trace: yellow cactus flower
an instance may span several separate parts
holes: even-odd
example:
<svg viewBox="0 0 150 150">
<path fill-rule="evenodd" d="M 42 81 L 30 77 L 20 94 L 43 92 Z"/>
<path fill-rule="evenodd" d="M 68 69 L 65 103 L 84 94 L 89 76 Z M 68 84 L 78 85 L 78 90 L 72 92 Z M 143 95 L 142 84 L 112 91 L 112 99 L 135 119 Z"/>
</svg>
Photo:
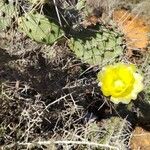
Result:
<svg viewBox="0 0 150 150">
<path fill-rule="evenodd" d="M 98 77 L 99 85 L 101 86 L 101 90 L 104 95 L 106 96 L 110 96 L 110 100 L 114 103 L 117 104 L 121 102 L 121 103 L 128 104 L 131 100 L 135 100 L 137 97 L 138 93 L 142 91 L 144 86 L 143 85 L 143 78 L 137 71 L 136 67 L 132 64 L 131 64 L 118 63 L 114 65 L 109 65 L 105 67 L 98 73 Z"/>
</svg>

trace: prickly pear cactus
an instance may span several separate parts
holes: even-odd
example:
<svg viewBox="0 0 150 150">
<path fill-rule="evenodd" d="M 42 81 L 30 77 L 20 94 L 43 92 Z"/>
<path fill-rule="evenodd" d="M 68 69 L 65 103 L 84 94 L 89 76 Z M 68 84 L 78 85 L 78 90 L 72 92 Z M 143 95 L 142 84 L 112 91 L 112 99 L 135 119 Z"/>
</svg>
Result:
<svg viewBox="0 0 150 150">
<path fill-rule="evenodd" d="M 60 25 L 55 24 L 53 20 L 50 20 L 43 15 L 40 14 L 36 12 L 31 12 L 29 13 L 28 13 L 24 16 L 20 17 L 18 22 L 19 28 L 22 31 L 28 36 L 32 39 L 38 42 L 46 43 L 47 44 L 51 44 L 53 43 L 64 35 L 64 34 L 63 30 L 58 26 Z"/>
<path fill-rule="evenodd" d="M 82 11 L 82 13 L 83 17 L 87 17 L 88 15 L 92 13 L 92 9 L 87 5 L 87 0 L 81 0 L 77 2 L 76 6 L 75 6 L 77 10 Z"/>
<path fill-rule="evenodd" d="M 6 3 L 2 1 L 1 3 L 0 1 L 0 30 L 1 30 L 12 27 L 12 25 L 15 21 L 15 17 L 17 16 L 17 8 L 13 6 L 15 5 L 11 4 L 13 3 L 7 4 Z"/>
<path fill-rule="evenodd" d="M 81 34 L 79 36 L 81 37 L 75 38 L 71 38 L 68 45 L 69 45 L 70 48 L 77 56 L 79 58 L 83 61 L 92 65 L 98 65 L 106 63 L 115 61 L 115 60 L 117 57 L 122 55 L 123 51 L 122 43 L 123 45 L 122 35 L 114 31 L 112 31 L 104 26 L 100 26 L 100 29 L 98 30 L 93 31 L 93 35 L 89 35 L 91 31 L 90 30 L 88 31 L 87 29 L 87 36 L 84 32 L 83 34 L 83 38 Z"/>
<path fill-rule="evenodd" d="M 112 117 L 108 119 L 103 119 L 100 124 L 99 124 L 95 122 L 89 124 L 87 128 L 87 137 L 90 141 L 94 141 L 96 143 L 113 146 L 114 147 L 117 149 L 124 150 L 126 150 L 130 147 L 128 147 L 128 142 L 131 135 L 131 129 L 130 124 L 127 120 L 117 117 Z M 97 149 L 94 150 L 101 150 L 101 148 Z"/>
</svg>

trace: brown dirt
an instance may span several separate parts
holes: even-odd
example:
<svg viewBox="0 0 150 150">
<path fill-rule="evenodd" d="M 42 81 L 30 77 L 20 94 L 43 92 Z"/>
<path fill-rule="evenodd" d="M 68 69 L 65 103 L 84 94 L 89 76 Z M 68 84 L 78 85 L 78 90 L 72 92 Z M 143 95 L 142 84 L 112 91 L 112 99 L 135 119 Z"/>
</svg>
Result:
<svg viewBox="0 0 150 150">
<path fill-rule="evenodd" d="M 133 133 L 133 135 L 131 141 L 131 150 L 150 150 L 150 132 L 147 131 L 140 127 L 136 127 Z"/>
<path fill-rule="evenodd" d="M 119 10 L 114 11 L 113 15 L 113 19 L 117 24 L 121 30 L 125 35 L 126 41 L 127 41 L 127 45 L 129 52 L 128 50 L 128 55 L 132 55 L 132 50 L 137 50 L 144 51 L 147 47 L 149 43 L 149 39 L 148 35 L 150 31 L 150 26 L 146 24 L 144 19 L 138 16 L 136 16 L 128 11 L 123 9 Z"/>
</svg>

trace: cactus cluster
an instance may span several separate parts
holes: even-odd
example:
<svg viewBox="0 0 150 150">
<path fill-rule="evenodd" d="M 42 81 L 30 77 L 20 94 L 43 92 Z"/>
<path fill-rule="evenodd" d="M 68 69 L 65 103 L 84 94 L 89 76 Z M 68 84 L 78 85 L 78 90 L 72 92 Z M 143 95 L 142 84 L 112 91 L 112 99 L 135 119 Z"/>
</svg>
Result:
<svg viewBox="0 0 150 150">
<path fill-rule="evenodd" d="M 97 65 L 104 64 L 108 62 L 111 62 L 116 61 L 117 57 L 122 55 L 123 53 L 123 39 L 121 34 L 117 32 L 112 28 L 110 29 L 108 28 L 104 25 L 99 25 L 90 30 L 87 26 L 87 28 L 82 31 L 79 32 L 80 36 L 80 37 L 75 36 L 71 35 L 72 36 L 68 38 L 68 45 L 72 51 L 76 54 L 76 56 L 84 62 L 93 65 Z M 39 13 L 37 9 L 29 11 L 23 14 L 21 14 L 21 16 L 16 18 L 18 25 L 19 31 L 24 32 L 27 36 L 36 41 L 41 43 L 52 44 L 56 41 L 61 38 L 65 35 L 65 31 L 60 27 L 59 23 L 57 23 L 49 16 Z M 0 12 L 1 12 L 0 25 L 0 29 L 4 29 L 8 26 L 11 25 L 12 21 L 13 13 L 15 17 L 18 12 L 19 15 L 19 11 L 17 12 L 17 8 L 11 3 L 5 4 L 7 3 L 0 3 L 1 7 Z M 87 10 L 85 6 L 85 2 L 84 0 L 77 3 L 75 9 L 79 11 L 79 13 L 82 9 L 86 16 L 87 14 Z M 36 2 L 30 0 L 30 2 Z M 41 1 L 44 3 L 47 1 Z M 84 18 L 84 15 L 81 17 Z M 82 29 L 84 28 L 83 26 Z"/>
<path fill-rule="evenodd" d="M 111 29 L 108 28 L 104 25 L 99 25 L 93 29 L 89 29 L 88 27 L 82 31 L 81 32 L 80 37 L 71 36 L 68 41 L 68 45 L 70 48 L 76 55 L 79 58 L 83 61 L 92 65 L 97 65 L 106 63 L 114 60 L 123 53 L 123 49 L 122 45 L 123 45 L 122 35 L 111 28 Z M 48 44 L 52 44 L 59 39 L 65 35 L 65 31 L 59 26 L 59 23 L 56 23 L 53 18 L 52 20 L 49 16 L 47 16 L 38 12 L 38 10 L 32 10 L 30 11 L 25 13 L 16 19 L 18 23 L 18 25 L 19 31 L 24 32 L 27 36 L 36 41 L 39 42 Z M 0 29 L 4 29 L 9 26 L 11 25 L 13 15 L 16 16 L 17 10 L 17 8 L 11 3 L 5 4 L 7 3 L 0 3 L 1 8 L 0 10 L 1 14 L 0 23 Z M 86 8 L 82 6 L 85 2 L 84 0 L 77 3 L 75 9 L 80 11 L 82 10 L 82 8 L 86 15 Z M 47 1 L 41 1 L 45 3 Z M 32 2 L 36 2 L 34 1 L 29 1 Z"/>
</svg>

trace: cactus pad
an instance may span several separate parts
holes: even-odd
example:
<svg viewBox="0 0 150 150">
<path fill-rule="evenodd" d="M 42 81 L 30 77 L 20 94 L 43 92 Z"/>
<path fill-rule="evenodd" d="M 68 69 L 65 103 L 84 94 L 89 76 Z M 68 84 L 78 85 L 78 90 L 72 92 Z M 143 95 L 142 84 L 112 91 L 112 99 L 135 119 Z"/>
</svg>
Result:
<svg viewBox="0 0 150 150">
<path fill-rule="evenodd" d="M 114 31 L 112 31 L 103 26 L 101 26 L 99 30 L 93 31 L 95 33 L 92 35 L 88 35 L 91 32 L 89 31 L 91 30 L 87 31 L 87 35 L 85 34 L 83 32 L 83 37 L 81 37 L 82 35 L 80 34 L 80 37 L 76 38 L 74 38 L 72 37 L 69 42 L 69 46 L 70 48 L 77 56 L 79 58 L 83 61 L 92 65 L 98 65 L 112 61 L 112 63 L 115 59 L 117 57 L 123 54 L 123 47 L 121 46 L 123 43 L 122 36 L 118 33 Z"/>
<path fill-rule="evenodd" d="M 3 2 L 0 2 L 0 30 L 6 29 L 8 27 L 9 29 L 10 25 L 12 27 L 13 22 L 14 24 L 15 19 L 14 19 L 17 15 L 17 9 L 12 5 L 14 4 L 7 4 Z"/>
<path fill-rule="evenodd" d="M 88 134 L 86 135 L 89 140 L 100 144 L 104 144 L 114 146 L 119 149 L 124 150 L 128 149 L 128 141 L 130 137 L 131 133 L 131 127 L 130 123 L 126 120 L 118 117 L 112 117 L 108 119 L 103 119 L 100 124 L 98 124 L 94 122 L 89 124 L 89 126 L 87 128 L 87 132 Z"/>
<path fill-rule="evenodd" d="M 20 29 L 25 33 L 32 39 L 38 42 L 46 43 L 47 44 L 51 44 L 55 42 L 57 40 L 64 35 L 64 33 L 62 29 L 60 29 L 59 25 L 55 24 L 55 22 L 51 20 L 50 20 L 43 15 L 40 14 L 36 12 L 32 13 L 29 13 L 24 16 L 19 18 L 18 24 Z"/>
</svg>

